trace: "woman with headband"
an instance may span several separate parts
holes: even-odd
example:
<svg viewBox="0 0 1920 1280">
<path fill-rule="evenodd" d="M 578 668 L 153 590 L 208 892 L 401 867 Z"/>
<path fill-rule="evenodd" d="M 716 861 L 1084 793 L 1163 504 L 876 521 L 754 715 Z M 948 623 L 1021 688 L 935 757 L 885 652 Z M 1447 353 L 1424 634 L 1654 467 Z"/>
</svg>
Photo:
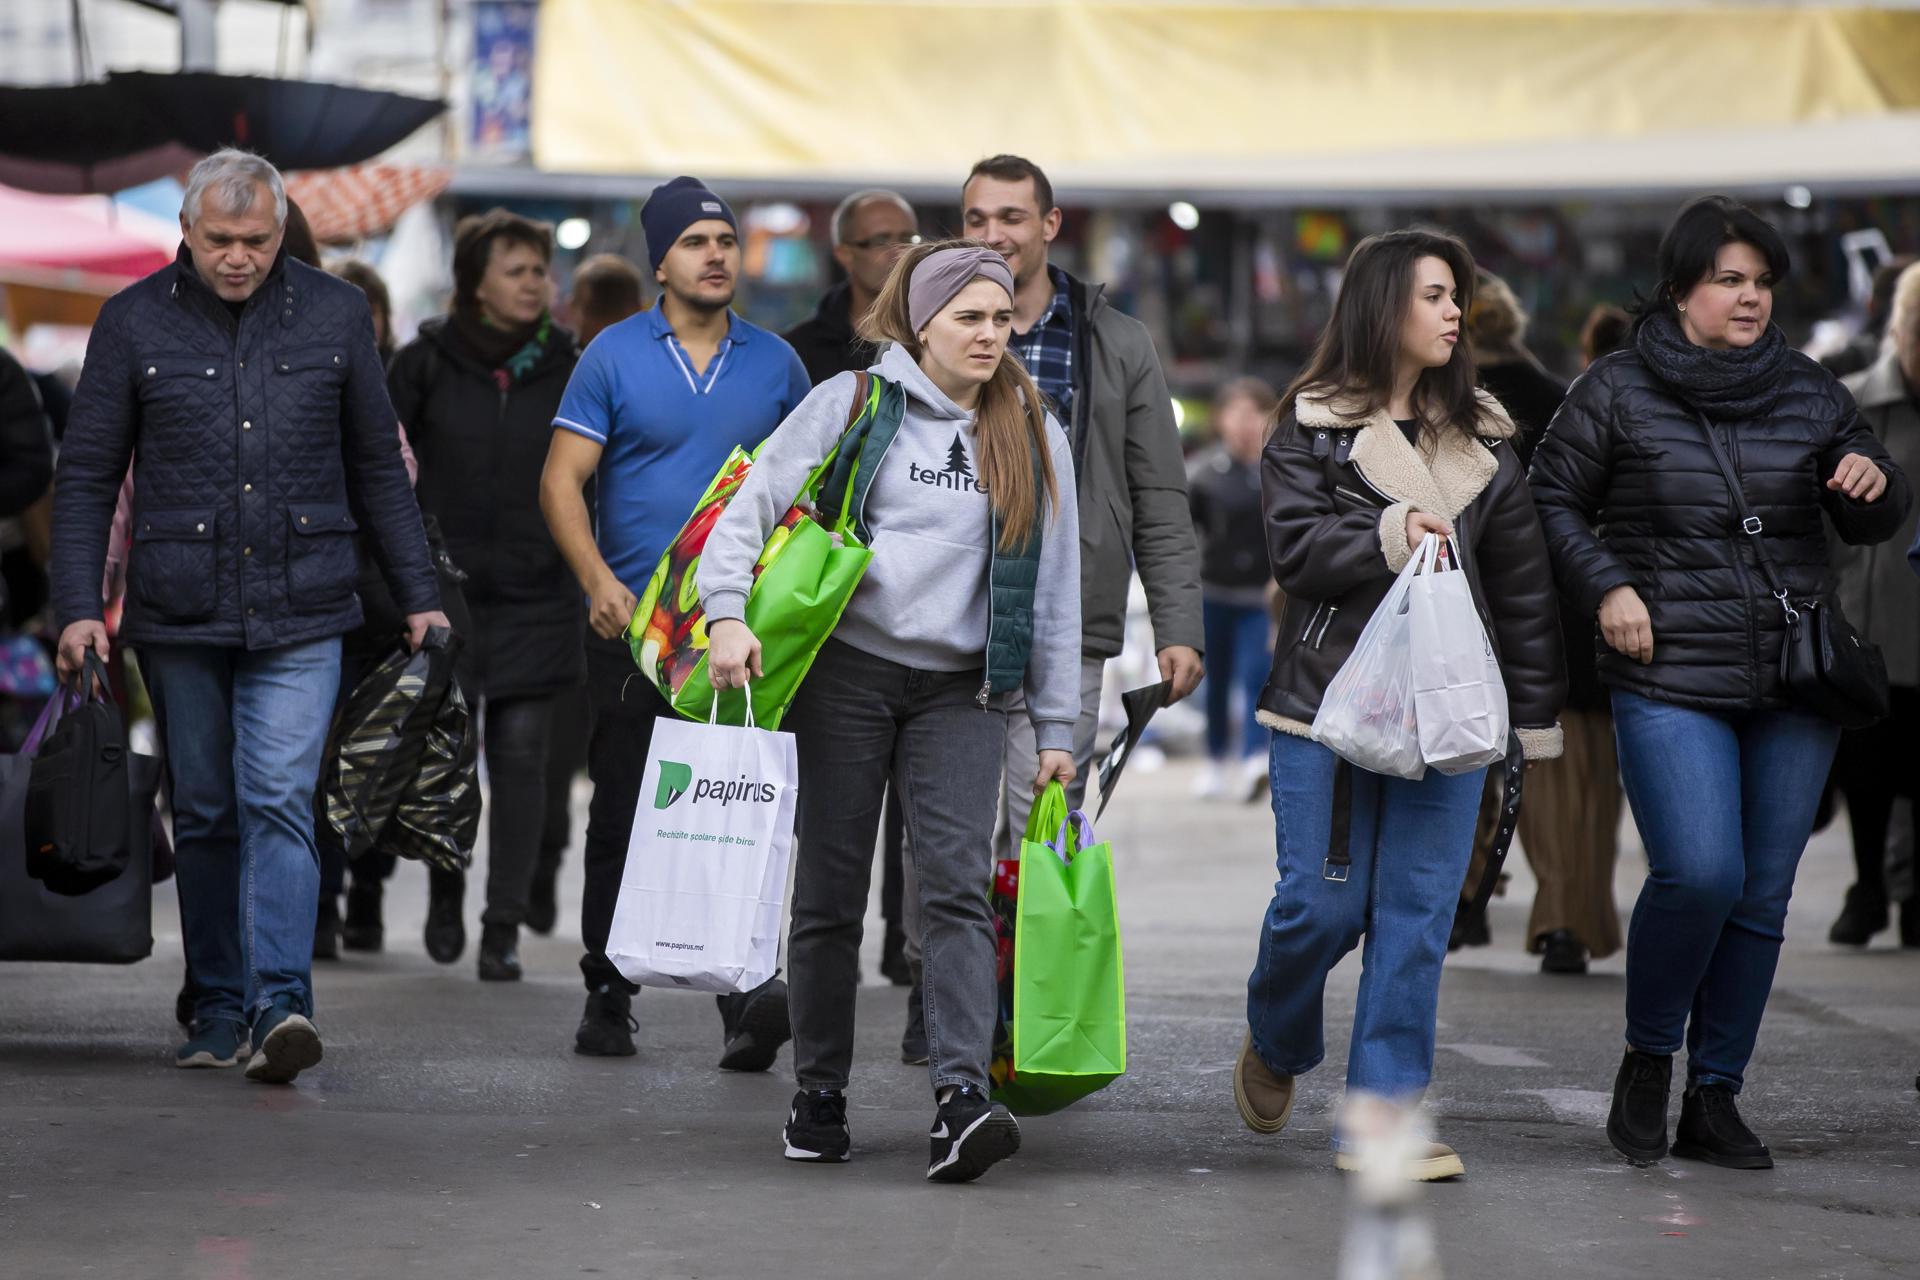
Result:
<svg viewBox="0 0 1920 1280">
<path fill-rule="evenodd" d="M 1040 749 L 1035 789 L 1074 777 L 1070 740 L 1079 709 L 1080 596 L 1079 544 L 1070 448 L 1025 369 L 1006 352 L 1013 317 L 1013 276 L 1000 254 L 971 241 L 919 245 L 901 258 L 860 328 L 885 349 L 870 371 L 880 391 L 850 506 L 874 556 L 833 637 L 825 644 L 785 719 L 799 746 L 798 858 L 788 958 L 797 1092 L 783 1131 L 787 1159 L 832 1163 L 850 1158 L 847 1106 L 861 937 L 877 830 L 889 776 L 899 788 L 920 894 L 929 1067 L 936 1101 L 928 1179 L 967 1182 L 1019 1149 L 1019 1128 L 1005 1108 L 989 1101 L 987 1070 L 996 1012 L 996 941 L 989 900 L 991 841 L 1000 787 L 1007 695 L 1023 686 Z M 847 372 L 817 386 L 767 441 L 748 479 L 710 535 L 696 578 L 710 631 L 709 669 L 715 688 L 738 687 L 761 672 L 761 646 L 743 621 L 753 565 L 768 535 L 848 424 L 861 379 Z"/>
</svg>

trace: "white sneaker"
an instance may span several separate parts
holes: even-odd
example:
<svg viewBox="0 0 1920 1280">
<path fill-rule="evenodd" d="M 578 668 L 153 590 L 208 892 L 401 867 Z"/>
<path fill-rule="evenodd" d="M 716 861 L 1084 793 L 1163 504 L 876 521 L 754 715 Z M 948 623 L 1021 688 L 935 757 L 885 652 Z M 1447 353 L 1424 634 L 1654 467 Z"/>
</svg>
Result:
<svg viewBox="0 0 1920 1280">
<path fill-rule="evenodd" d="M 1226 770 L 1220 762 L 1209 760 L 1195 777 L 1192 788 L 1193 796 L 1204 799 L 1219 799 L 1227 794 Z"/>
<path fill-rule="evenodd" d="M 1244 758 L 1242 765 L 1241 787 L 1243 796 L 1248 803 L 1256 802 L 1270 795 L 1270 770 L 1267 756 L 1253 755 Z"/>
</svg>

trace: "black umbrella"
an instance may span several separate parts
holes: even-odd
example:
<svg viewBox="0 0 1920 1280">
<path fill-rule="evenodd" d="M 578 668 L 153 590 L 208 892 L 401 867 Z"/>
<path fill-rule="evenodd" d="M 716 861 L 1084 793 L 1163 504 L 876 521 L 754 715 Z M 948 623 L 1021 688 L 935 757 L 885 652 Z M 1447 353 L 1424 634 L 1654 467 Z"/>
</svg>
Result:
<svg viewBox="0 0 1920 1280">
<path fill-rule="evenodd" d="M 390 92 L 315 82 L 197 72 L 167 73 L 111 73 L 105 82 L 50 89 L 0 88 L 0 181 L 34 190 L 63 193 L 115 190 L 186 166 L 196 156 L 233 144 L 258 152 L 284 170 L 331 168 L 373 159 L 443 112 L 446 102 Z"/>
</svg>

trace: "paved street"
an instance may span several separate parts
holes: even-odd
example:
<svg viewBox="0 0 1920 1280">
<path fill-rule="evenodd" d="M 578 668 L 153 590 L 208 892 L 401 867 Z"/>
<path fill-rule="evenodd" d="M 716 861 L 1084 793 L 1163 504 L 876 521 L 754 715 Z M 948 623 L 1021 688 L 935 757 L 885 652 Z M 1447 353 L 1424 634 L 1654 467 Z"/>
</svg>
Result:
<svg viewBox="0 0 1920 1280">
<path fill-rule="evenodd" d="M 1131 774 L 1101 830 L 1117 847 L 1130 987 L 1131 1075 L 1067 1114 L 1027 1121 L 1021 1155 L 970 1187 L 925 1184 L 926 1072 L 896 1062 L 904 993 L 879 984 L 863 989 L 852 1165 L 802 1168 L 780 1160 L 778 1132 L 791 1089 L 786 1053 L 769 1076 L 720 1076 L 718 1025 L 710 999 L 660 991 L 639 998 L 642 1055 L 624 1062 L 578 1058 L 569 1051 L 581 993 L 572 938 L 530 939 L 526 983 L 480 987 L 468 956 L 442 969 L 420 949 L 425 875 L 404 866 L 389 901 L 390 951 L 322 966 L 316 974 L 327 1060 L 289 1089 L 246 1083 L 237 1073 L 172 1070 L 172 998 L 182 970 L 169 888 L 153 959 L 127 970 L 0 965 L 0 1275 L 12 1280 L 70 1277 L 629 1277 L 955 1277 L 1335 1275 L 1345 1196 L 1324 1141 L 1341 1074 L 1358 956 L 1334 976 L 1330 1062 L 1308 1079 L 1293 1126 L 1275 1139 L 1249 1134 L 1235 1116 L 1227 1069 L 1242 1036 L 1243 983 L 1270 880 L 1271 828 L 1264 807 L 1189 800 L 1190 765 Z M 1532 888 L 1519 857 L 1511 896 L 1494 906 L 1495 946 L 1453 957 L 1445 985 L 1433 1107 L 1442 1135 L 1462 1151 L 1469 1176 L 1427 1194 L 1448 1276 L 1460 1277 L 1684 1275 L 1715 1278 L 1920 1276 L 1920 953 L 1838 954 L 1823 941 L 1847 877 L 1843 820 L 1810 851 L 1744 1109 L 1779 1158 L 1773 1173 L 1733 1173 L 1682 1161 L 1636 1170 L 1613 1155 L 1600 1128 L 1621 1034 L 1622 964 L 1617 956 L 1586 979 L 1542 978 L 1517 946 Z M 1617 891 L 1629 903 L 1643 863 L 1630 840 Z M 568 915 L 577 904 L 578 861 L 568 865 Z"/>
</svg>

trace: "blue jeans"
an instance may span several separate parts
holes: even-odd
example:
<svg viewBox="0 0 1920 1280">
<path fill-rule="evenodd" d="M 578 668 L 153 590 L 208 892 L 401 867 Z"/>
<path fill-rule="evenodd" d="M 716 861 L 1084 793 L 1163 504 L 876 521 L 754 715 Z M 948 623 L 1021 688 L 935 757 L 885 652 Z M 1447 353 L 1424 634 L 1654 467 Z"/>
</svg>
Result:
<svg viewBox="0 0 1920 1280">
<path fill-rule="evenodd" d="M 313 797 L 340 673 L 340 640 L 329 639 L 262 651 L 191 645 L 145 645 L 139 656 L 165 745 L 170 781 L 184 944 L 195 993 L 195 1021 L 224 1020 L 250 1023 L 274 1004 L 312 1015 L 311 954 L 321 872 L 314 833 Z"/>
<path fill-rule="evenodd" d="M 1241 757 L 1252 757 L 1264 750 L 1268 731 L 1255 721 L 1255 711 L 1272 662 L 1268 646 L 1268 614 L 1263 606 L 1225 603 L 1203 598 L 1204 641 L 1210 671 L 1205 683 L 1206 744 L 1210 759 L 1223 762 L 1229 758 L 1236 702 L 1242 737 Z"/>
<path fill-rule="evenodd" d="M 1667 1055 L 1687 1046 L 1689 1084 L 1720 1083 L 1739 1091 L 1771 988 L 1797 865 L 1811 834 L 1819 798 L 1838 744 L 1839 728 L 1819 717 L 1792 709 L 1718 713 L 1677 706 L 1615 689 L 1611 696 L 1624 788 L 1648 854 L 1649 874 L 1632 914 L 1627 945 L 1627 1041 L 1632 1048 Z"/>
<path fill-rule="evenodd" d="M 1324 1059 L 1323 1011 L 1326 976 L 1364 936 L 1363 965 L 1348 1063 L 1347 1086 L 1392 1098 L 1417 1096 L 1431 1079 L 1439 982 L 1455 908 L 1471 853 L 1485 769 L 1453 777 L 1431 771 L 1418 783 L 1353 769 L 1349 836 L 1350 874 L 1343 882 L 1324 876 L 1332 831 L 1335 755 L 1304 737 L 1275 732 L 1270 745 L 1270 782 L 1275 812 L 1279 878 L 1263 924 L 1257 963 L 1249 981 L 1248 1019 L 1254 1048 L 1269 1068 L 1283 1075 L 1302 1075 Z"/>
</svg>

